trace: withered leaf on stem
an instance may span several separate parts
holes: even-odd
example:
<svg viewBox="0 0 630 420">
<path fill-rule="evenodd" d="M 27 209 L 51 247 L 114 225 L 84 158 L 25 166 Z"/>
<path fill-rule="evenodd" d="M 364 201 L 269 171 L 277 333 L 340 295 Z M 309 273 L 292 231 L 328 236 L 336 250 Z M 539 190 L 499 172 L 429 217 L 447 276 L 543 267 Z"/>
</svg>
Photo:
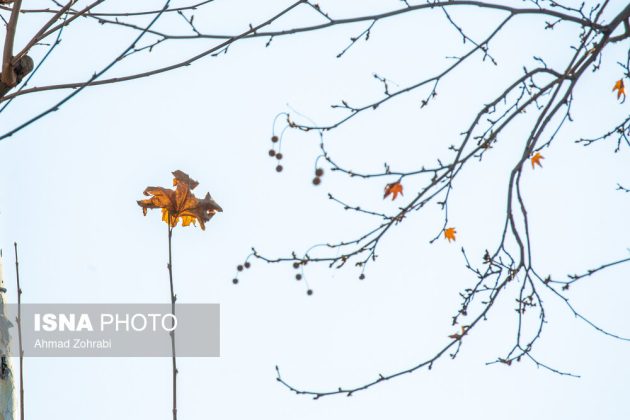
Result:
<svg viewBox="0 0 630 420">
<path fill-rule="evenodd" d="M 212 198 L 208 192 L 203 199 L 199 199 L 193 194 L 192 190 L 198 186 L 198 182 L 189 177 L 189 175 L 179 170 L 172 172 L 174 177 L 173 182 L 174 190 L 161 187 L 147 187 L 144 191 L 144 196 L 150 196 L 150 198 L 136 201 L 142 208 L 145 216 L 148 209 L 153 209 L 158 208 L 162 209 L 162 219 L 172 227 L 176 227 L 181 218 L 182 226 L 196 225 L 197 221 L 202 230 L 205 230 L 205 224 L 218 212 L 224 211 Z"/>
</svg>

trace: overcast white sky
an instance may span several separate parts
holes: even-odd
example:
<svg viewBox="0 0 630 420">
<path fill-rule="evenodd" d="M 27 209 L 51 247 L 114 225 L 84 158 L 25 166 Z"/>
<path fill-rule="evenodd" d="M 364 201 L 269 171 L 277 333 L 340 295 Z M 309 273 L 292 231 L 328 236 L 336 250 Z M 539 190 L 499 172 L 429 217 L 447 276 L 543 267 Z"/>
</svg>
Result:
<svg viewBox="0 0 630 420">
<path fill-rule="evenodd" d="M 598 334 L 550 297 L 546 303 L 549 323 L 534 352 L 549 365 L 581 375 L 580 379 L 559 376 L 524 362 L 514 366 L 484 365 L 511 349 L 515 324 L 512 299 L 502 302 L 467 340 L 457 360 L 443 359 L 430 371 L 420 371 L 346 398 L 342 396 L 313 401 L 290 393 L 275 381 L 274 365 L 280 365 L 286 380 L 301 388 L 323 390 L 363 384 L 381 373 L 392 373 L 424 360 L 447 342 L 460 291 L 476 281 L 463 267 L 461 246 L 477 258 L 499 238 L 511 152 L 509 144 L 465 172 L 453 192 L 448 212 L 459 233 L 456 244 L 427 242 L 442 228 L 439 210 L 431 208 L 400 225 L 383 242 L 378 261 L 369 268 L 362 283 L 353 267 L 335 272 L 315 267 L 304 274 L 315 293 L 310 298 L 290 267 L 255 265 L 233 286 L 234 271 L 254 246 L 271 256 L 303 251 L 313 244 L 348 237 L 372 227 L 373 220 L 345 213 L 325 198 L 328 191 L 375 210 L 392 210 L 399 204 L 382 201 L 383 180 L 363 182 L 327 173 L 318 188 L 311 184 L 319 140 L 314 134 L 287 132 L 283 146 L 285 171 L 278 175 L 268 154 L 273 117 L 292 108 L 322 124 L 338 115 L 328 106 L 342 99 L 358 104 L 377 97 L 382 90 L 371 74 L 380 73 L 401 86 L 431 75 L 467 47 L 438 11 L 412 14 L 377 24 L 368 43 L 360 42 L 342 59 L 334 58 L 364 26 L 359 25 L 274 40 L 268 49 L 262 39 L 235 44 L 228 53 L 158 77 L 86 90 L 57 112 L 0 144 L 0 246 L 5 252 L 5 276 L 13 299 L 12 243 L 19 242 L 24 302 L 167 302 L 169 295 L 166 262 L 166 228 L 157 212 L 144 217 L 136 202 L 146 185 L 171 185 L 171 170 L 182 169 L 200 182 L 198 193 L 209 191 L 224 209 L 205 229 L 177 229 L 174 236 L 175 287 L 180 301 L 221 303 L 222 355 L 219 359 L 180 359 L 180 418 L 370 419 L 391 418 L 583 419 L 628 417 L 627 392 L 630 385 L 630 345 Z M 623 74 L 616 62 L 626 59 L 627 41 L 604 54 L 601 72 L 587 74 L 575 94 L 574 120 L 545 154 L 544 168 L 525 172 L 525 191 L 529 204 L 538 269 L 559 278 L 628 255 L 629 195 L 615 190 L 617 182 L 630 185 L 628 147 L 615 154 L 611 142 L 585 148 L 573 143 L 576 138 L 601 134 L 628 114 L 630 100 L 620 105 L 610 87 Z M 436 102 L 421 111 L 418 105 L 426 91 L 409 94 L 326 135 L 327 143 L 340 161 L 359 170 L 376 171 L 387 161 L 406 170 L 434 162 L 469 124 L 473 114 L 539 55 L 551 66 L 565 64 L 577 29 L 567 25 L 545 32 L 543 19 L 519 18 L 491 47 L 500 67 L 474 60 L 443 83 Z M 28 419 L 155 420 L 170 418 L 170 359 L 27 359 L 25 367 Z M 66 30 L 62 43 L 32 85 L 87 78 L 133 38 L 132 32 L 80 22 Z M 605 328 L 628 337 L 629 264 L 583 282 L 570 291 L 571 302 Z M 207 32 L 236 32 L 281 10 L 289 1 L 218 1 L 195 20 Z M 209 45 L 206 41 L 169 46 L 113 70 L 111 76 L 176 60 Z M 59 98 L 58 92 L 25 96 L 0 115 L 2 132 Z M 400 1 L 319 2 L 333 14 L 344 15 L 400 7 Z M 466 8 L 452 15 L 473 35 L 482 36 L 501 15 Z M 311 11 L 298 10 L 277 26 L 320 21 Z M 508 133 L 517 142 L 524 138 L 523 124 Z M 20 41 L 36 28 L 23 26 Z M 611 7 L 611 13 L 624 6 L 620 0 Z"/>
</svg>

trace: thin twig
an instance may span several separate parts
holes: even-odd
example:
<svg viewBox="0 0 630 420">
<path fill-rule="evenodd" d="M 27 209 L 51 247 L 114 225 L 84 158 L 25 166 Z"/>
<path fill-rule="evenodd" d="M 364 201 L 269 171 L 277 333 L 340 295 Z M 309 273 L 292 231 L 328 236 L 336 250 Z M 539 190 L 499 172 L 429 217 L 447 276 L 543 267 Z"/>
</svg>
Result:
<svg viewBox="0 0 630 420">
<path fill-rule="evenodd" d="M 20 283 L 18 252 L 17 242 L 14 242 L 16 275 L 17 289 L 18 314 L 16 320 L 18 332 L 19 358 L 20 369 L 19 373 L 20 385 L 20 419 L 24 420 L 24 392 L 23 359 L 24 355 L 22 333 L 21 301 L 22 291 Z"/>
<path fill-rule="evenodd" d="M 176 348 L 174 322 L 175 324 L 175 312 L 176 296 L 174 292 L 173 270 L 172 265 L 172 234 L 173 228 L 171 225 L 171 219 L 169 214 L 168 223 L 168 267 L 170 287 L 171 312 L 172 316 L 172 322 L 171 326 L 172 330 L 170 332 L 172 356 L 172 399 L 173 409 L 172 407 L 173 420 L 177 420 L 177 378 L 178 372 L 176 360 Z"/>
</svg>

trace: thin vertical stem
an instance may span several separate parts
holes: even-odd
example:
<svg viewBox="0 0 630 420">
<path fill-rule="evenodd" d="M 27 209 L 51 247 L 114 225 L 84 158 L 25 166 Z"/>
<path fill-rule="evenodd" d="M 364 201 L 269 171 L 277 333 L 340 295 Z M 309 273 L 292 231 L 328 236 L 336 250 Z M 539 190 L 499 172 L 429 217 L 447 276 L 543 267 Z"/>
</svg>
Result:
<svg viewBox="0 0 630 420">
<path fill-rule="evenodd" d="M 172 234 L 173 228 L 171 225 L 171 219 L 169 214 L 168 221 L 168 259 L 169 257 L 168 267 L 170 284 L 171 304 L 171 314 L 173 315 L 171 327 L 174 327 L 175 317 L 175 308 L 176 296 L 174 292 L 174 288 L 172 264 Z M 173 407 L 172 411 L 173 415 L 173 420 L 177 420 L 177 375 L 178 373 L 176 361 L 175 330 L 170 331 L 172 355 L 172 393 Z"/>
<path fill-rule="evenodd" d="M 14 242 L 16 275 L 17 283 L 17 291 L 18 313 L 16 321 L 17 323 L 19 351 L 19 369 L 20 391 L 20 419 L 24 420 L 24 390 L 23 367 L 23 359 L 24 353 L 23 348 L 21 314 L 21 300 L 22 290 L 20 285 L 19 266 L 17 244 L 18 243 Z"/>
</svg>

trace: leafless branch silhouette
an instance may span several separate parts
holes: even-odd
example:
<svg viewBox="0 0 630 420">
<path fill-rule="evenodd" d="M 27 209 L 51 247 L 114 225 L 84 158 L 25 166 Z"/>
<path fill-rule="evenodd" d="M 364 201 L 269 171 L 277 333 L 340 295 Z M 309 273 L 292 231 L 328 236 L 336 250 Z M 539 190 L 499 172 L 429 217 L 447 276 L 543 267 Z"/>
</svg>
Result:
<svg viewBox="0 0 630 420">
<path fill-rule="evenodd" d="M 380 374 L 361 385 L 318 391 L 294 386 L 277 371 L 277 381 L 293 392 L 315 398 L 341 394 L 349 396 L 395 378 L 425 368 L 430 369 L 437 360 L 447 355 L 453 359 L 457 356 L 464 341 L 481 321 L 486 320 L 499 298 L 514 299 L 517 316 L 514 346 L 493 362 L 507 365 L 524 360 L 560 375 L 577 376 L 544 363 L 532 352 L 547 322 L 543 295 L 551 296 L 567 307 L 574 316 L 602 334 L 625 341 L 630 338 L 608 331 L 592 322 L 569 302 L 567 291 L 576 282 L 626 263 L 630 258 L 623 256 L 580 274 L 567 275 L 567 280 L 553 279 L 537 270 L 530 236 L 531 224 L 522 186 L 525 168 L 541 164 L 541 151 L 551 146 L 563 127 L 573 119 L 571 113 L 575 90 L 588 70 L 599 71 L 603 51 L 613 44 L 630 43 L 630 5 L 622 6 L 607 23 L 603 16 L 614 7 L 609 1 L 576 8 L 555 1 L 531 0 L 527 9 L 488 2 L 462 1 L 421 3 L 383 14 L 339 20 L 325 13 L 328 21 L 318 26 L 293 31 L 320 29 L 349 22 L 363 22 L 367 25 L 338 56 L 342 55 L 360 40 L 367 40 L 377 23 L 391 16 L 407 13 L 441 13 L 469 47 L 463 55 L 453 58 L 438 72 L 407 86 L 393 88 L 387 78 L 373 75 L 383 87 L 383 94 L 375 100 L 356 105 L 346 100 L 331 106 L 346 114 L 324 124 L 316 124 L 295 112 L 278 114 L 282 123 L 279 131 L 272 133 L 272 156 L 277 155 L 286 133 L 290 130 L 318 133 L 321 151 L 314 184 L 319 186 L 324 168 L 356 179 L 384 178 L 390 185 L 420 179 L 425 183 L 393 213 L 388 214 L 346 201 L 333 194 L 328 195 L 329 200 L 347 211 L 372 216 L 375 223 L 361 234 L 341 241 L 314 245 L 303 253 L 293 252 L 286 256 L 272 257 L 254 248 L 246 260 L 256 259 L 273 264 L 289 264 L 302 273 L 308 264 L 325 264 L 332 268 L 355 266 L 360 270 L 360 278 L 364 278 L 366 267 L 376 260 L 382 239 L 396 227 L 423 210 L 430 203 L 437 203 L 443 211 L 443 224 L 431 243 L 444 236 L 450 240 L 456 232 L 449 224 L 448 205 L 454 182 L 471 162 L 480 161 L 503 139 L 504 132 L 515 124 L 516 118 L 527 112 L 532 121 L 518 150 L 518 157 L 512 163 L 505 200 L 505 214 L 500 235 L 481 261 L 471 261 L 462 247 L 463 262 L 476 281 L 460 293 L 461 305 L 453 315 L 452 324 L 457 330 L 431 356 L 404 370 L 388 374 Z M 448 147 L 453 157 L 406 171 L 394 169 L 387 163 L 382 171 L 362 172 L 339 162 L 330 151 L 326 139 L 327 133 L 349 123 L 358 115 L 375 111 L 384 104 L 411 93 L 422 94 L 421 109 L 431 104 L 441 84 L 445 84 L 454 71 L 474 57 L 498 66 L 490 47 L 504 32 L 508 26 L 524 15 L 536 16 L 546 22 L 546 29 L 551 31 L 560 24 L 577 25 L 580 33 L 571 46 L 573 56 L 560 68 L 554 68 L 537 56 L 534 69 L 523 65 L 523 73 L 483 106 L 463 131 L 461 141 Z M 481 17 L 487 10 L 499 10 L 505 15 L 481 40 L 474 40 L 455 20 L 449 11 L 464 7 Z M 606 141 L 615 143 L 615 154 L 629 145 L 630 119 L 626 117 L 622 122 L 598 137 L 574 141 L 585 146 Z M 625 78 L 630 77 L 629 60 L 619 63 Z M 616 83 L 620 101 L 624 102 L 623 79 Z M 286 35 L 286 31 L 266 33 L 270 36 Z M 618 184 L 618 190 L 628 192 L 626 188 Z"/>
</svg>

